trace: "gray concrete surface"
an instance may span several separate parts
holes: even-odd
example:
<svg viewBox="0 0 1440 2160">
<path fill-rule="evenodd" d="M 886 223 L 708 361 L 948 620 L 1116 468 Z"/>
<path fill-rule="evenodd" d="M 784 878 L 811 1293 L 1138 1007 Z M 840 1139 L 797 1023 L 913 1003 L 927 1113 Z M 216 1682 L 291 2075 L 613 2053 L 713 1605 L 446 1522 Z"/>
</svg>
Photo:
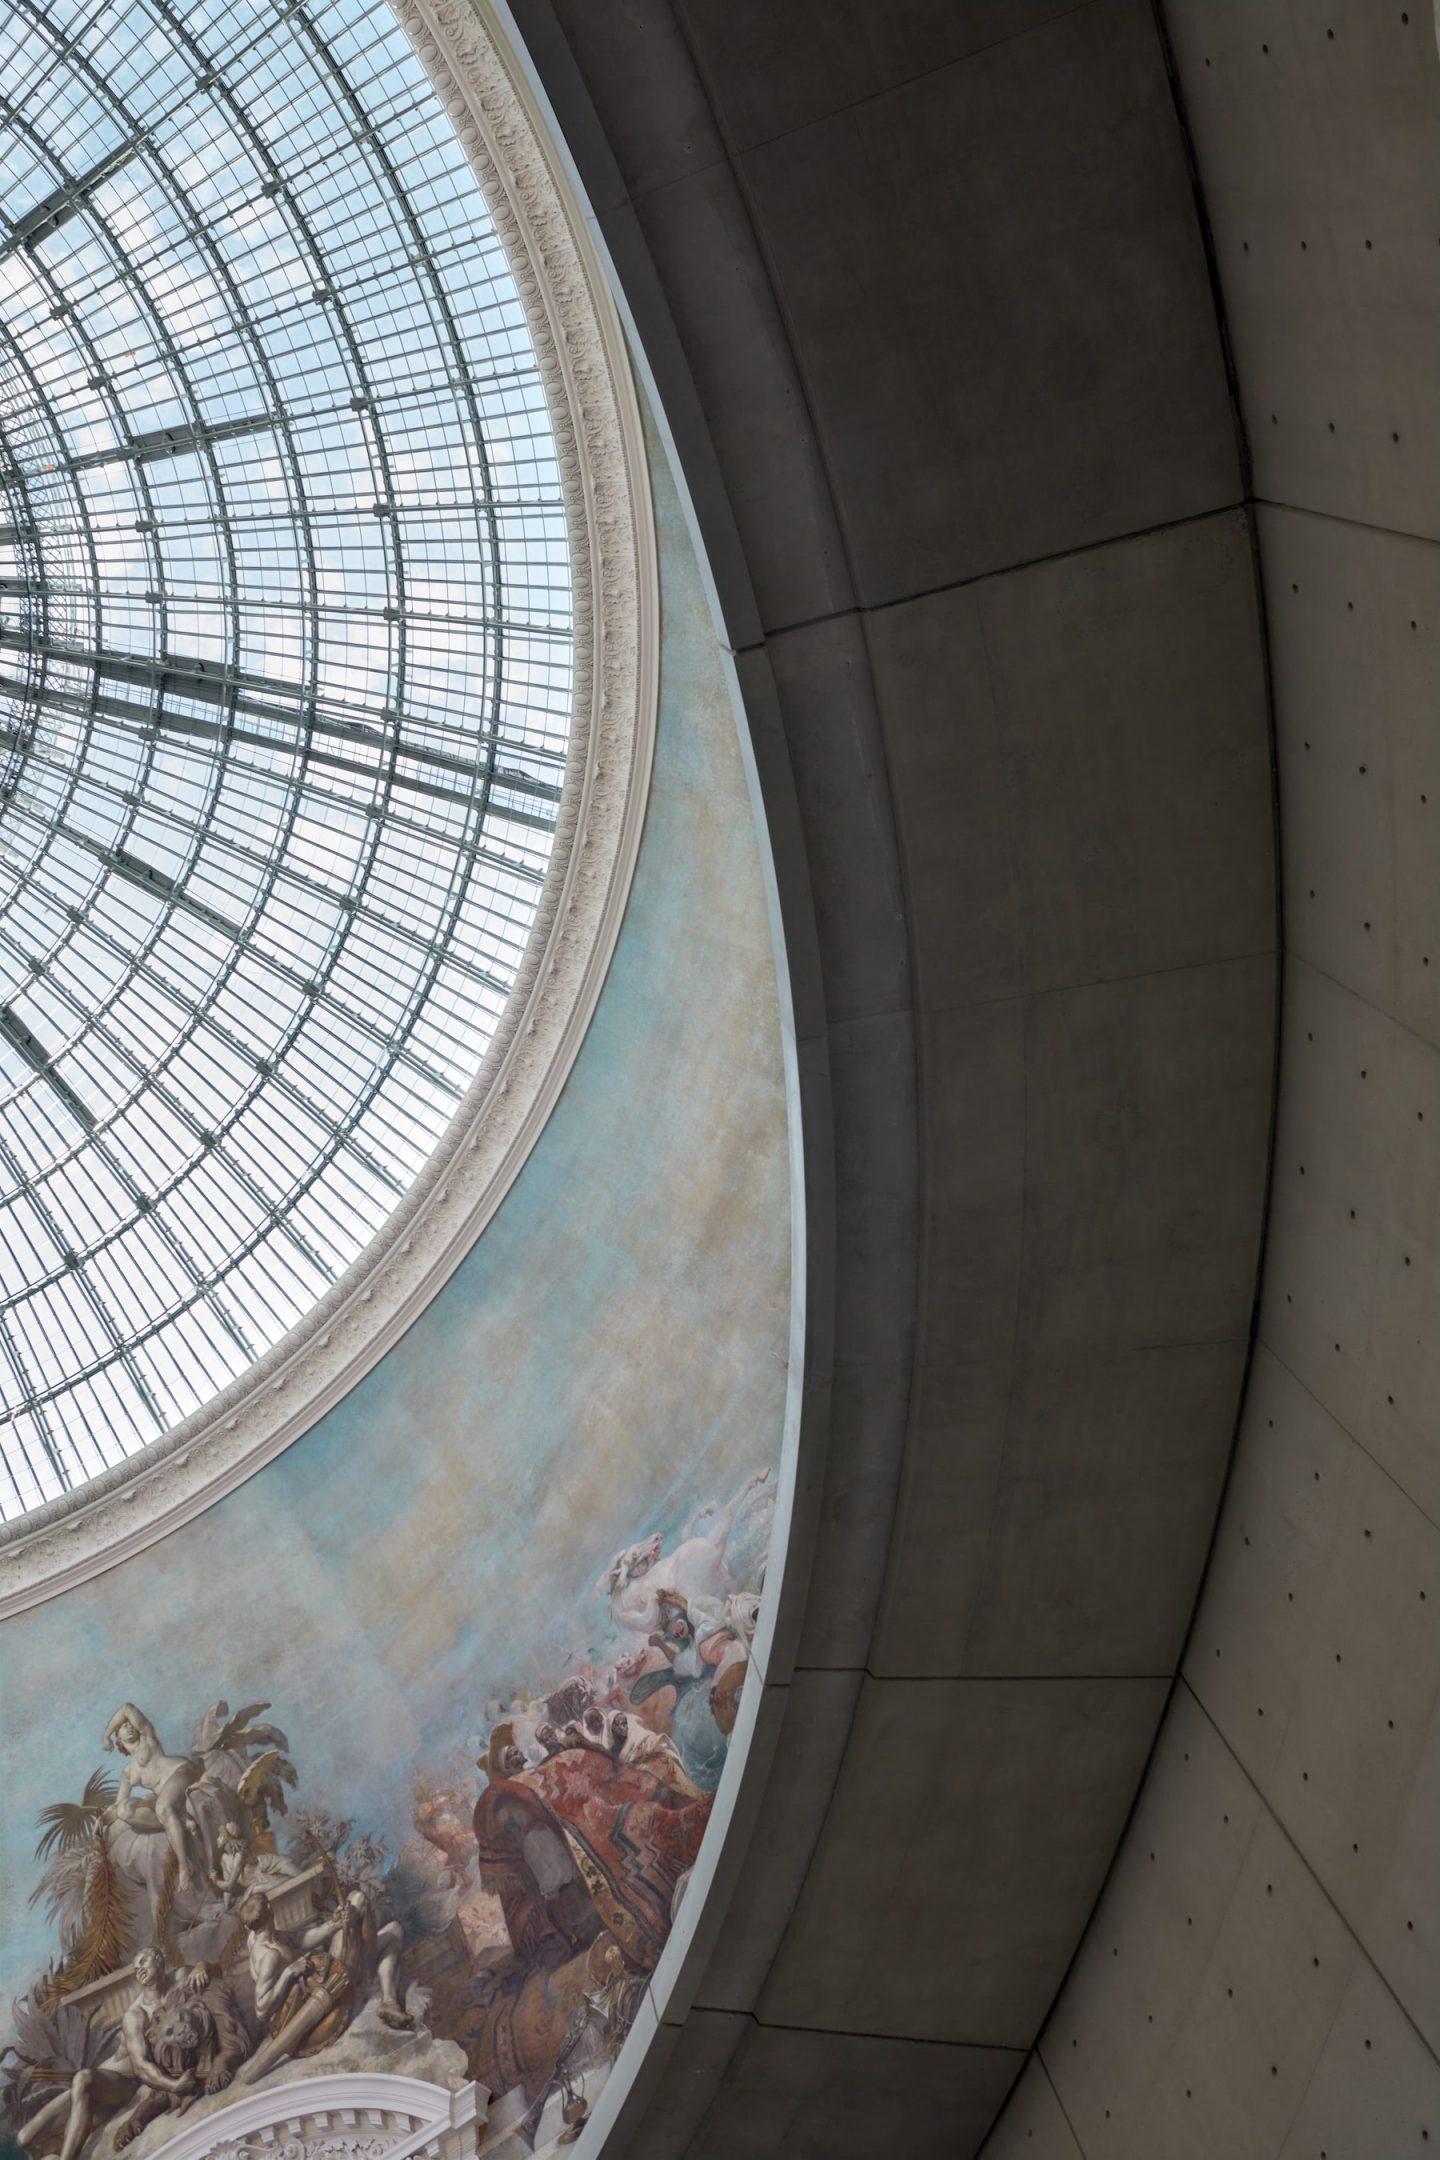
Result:
<svg viewBox="0 0 1440 2160">
<path fill-rule="evenodd" d="M 1440 1284 L 1440 880 L 1437 876 L 1440 434 L 1432 388 L 1440 375 L 1440 76 L 1431 11 L 1349 0 L 1324 8 L 1166 0 L 1185 104 L 1214 235 L 1253 460 L 1274 695 L 1284 869 L 1286 976 L 1274 1183 L 1257 1351 L 1218 1540 L 1161 1746 L 1113 1877 L 1041 2044 L 986 2150 L 988 2160 L 1164 2160 L 1180 2154 L 1243 2160 L 1394 2160 L 1440 2146 L 1440 1381 L 1434 1320 Z"/>
<path fill-rule="evenodd" d="M 513 0 L 517 24 L 579 168 L 693 500 L 752 730 L 781 895 L 800 1042 L 811 1323 L 799 1515 L 764 1709 L 773 1772 L 732 1842 L 699 1941 L 665 2002 L 653 2063 L 606 2149 L 640 2155 L 974 2153 L 1021 2067 L 1093 1910 L 1147 1760 L 1192 1609 L 1233 1437 L 1255 1296 L 1271 1122 L 1277 948 L 1269 719 L 1254 547 L 1218 317 L 1162 39 L 1147 0 L 908 0 L 886 7 L 808 0 Z"/>
</svg>

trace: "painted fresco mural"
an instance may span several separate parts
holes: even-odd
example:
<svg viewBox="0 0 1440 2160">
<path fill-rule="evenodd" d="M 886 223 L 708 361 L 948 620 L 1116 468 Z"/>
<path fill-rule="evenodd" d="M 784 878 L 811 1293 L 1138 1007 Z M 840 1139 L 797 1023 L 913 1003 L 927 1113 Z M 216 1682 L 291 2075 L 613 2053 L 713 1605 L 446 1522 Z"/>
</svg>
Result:
<svg viewBox="0 0 1440 2160">
<path fill-rule="evenodd" d="M 348 1398 L 266 1470 L 155 1548 L 0 1628 L 0 2103 L 22 2151 L 76 2160 L 156 2152 L 181 2127 L 263 2082 L 360 2066 L 489 2090 L 506 2154 L 574 2140 L 619 2051 L 696 1868 L 750 1668 L 776 1507 L 786 1386 L 789 1216 L 779 1025 L 759 867 L 733 725 L 689 547 L 662 474 L 657 483 L 665 612 L 659 752 L 640 863 L 620 947 L 581 1056 L 533 1157 L 476 1249 L 405 1338 Z"/>
</svg>

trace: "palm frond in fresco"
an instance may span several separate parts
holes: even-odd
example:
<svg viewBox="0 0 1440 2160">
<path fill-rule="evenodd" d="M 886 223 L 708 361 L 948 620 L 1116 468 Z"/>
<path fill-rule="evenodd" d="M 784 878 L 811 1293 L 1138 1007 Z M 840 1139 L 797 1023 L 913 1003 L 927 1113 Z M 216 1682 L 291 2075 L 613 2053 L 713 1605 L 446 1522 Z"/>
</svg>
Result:
<svg viewBox="0 0 1440 2160">
<path fill-rule="evenodd" d="M 116 1797 L 117 1781 L 102 1770 L 96 1770 L 87 1781 L 82 1798 L 79 1802 L 60 1801 L 39 1810 L 36 1823 L 43 1831 L 35 1853 L 36 1860 L 46 1860 L 56 1853 L 67 1853 L 88 1842 L 98 1825 L 100 1816 Z"/>
<path fill-rule="evenodd" d="M 130 1896 L 114 1864 L 103 1829 L 95 1829 L 89 1851 L 80 1922 L 61 1967 L 51 1969 L 35 1996 L 41 2012 L 53 2011 L 62 1997 L 108 1975 L 125 1962 L 130 1950 L 133 1919 Z"/>
<path fill-rule="evenodd" d="M 271 1706 L 267 1701 L 248 1703 L 232 1714 L 226 1701 L 221 1699 L 196 1724 L 192 1744 L 198 1754 L 205 1755 L 222 1752 L 235 1752 L 243 1755 L 251 1746 L 272 1747 L 288 1753 L 289 1743 L 285 1733 L 272 1725 L 250 1723 Z"/>
<path fill-rule="evenodd" d="M 0 2050 L 0 2060 L 5 2063 L 0 2101 L 13 2121 L 20 2121 L 67 2083 L 79 2069 L 94 2068 L 107 2057 L 117 2035 L 114 2024 L 98 2018 L 92 2020 L 83 2010 L 63 2002 L 47 2012 L 21 2000 L 12 2007 L 13 2043 Z"/>
</svg>

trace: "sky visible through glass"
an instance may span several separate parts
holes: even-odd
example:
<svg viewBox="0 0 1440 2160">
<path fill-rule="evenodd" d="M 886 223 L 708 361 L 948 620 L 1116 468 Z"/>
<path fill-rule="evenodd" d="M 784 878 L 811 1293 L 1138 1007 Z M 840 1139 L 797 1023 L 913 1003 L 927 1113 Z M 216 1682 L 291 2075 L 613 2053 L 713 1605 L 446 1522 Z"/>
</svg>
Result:
<svg viewBox="0 0 1440 2160">
<path fill-rule="evenodd" d="M 389 6 L 356 0 L 93 0 L 38 9 L 16 0 L 0 28 L 0 1454 L 0 1519 L 85 1483 L 201 1406 L 301 1319 L 384 1223 L 455 1115 L 514 984 L 552 846 L 569 729 L 571 596 L 565 512 L 537 361 L 500 245 L 454 133 Z"/>
</svg>

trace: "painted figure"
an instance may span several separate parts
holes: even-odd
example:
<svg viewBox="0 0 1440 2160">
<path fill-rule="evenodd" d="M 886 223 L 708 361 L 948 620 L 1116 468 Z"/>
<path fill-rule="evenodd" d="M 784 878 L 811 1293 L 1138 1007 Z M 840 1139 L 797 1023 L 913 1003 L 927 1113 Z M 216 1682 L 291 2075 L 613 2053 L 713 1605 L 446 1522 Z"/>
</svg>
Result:
<svg viewBox="0 0 1440 2160">
<path fill-rule="evenodd" d="M 413 1819 L 419 1840 L 390 1859 L 382 1839 L 322 1805 L 296 1808 L 281 1847 L 276 1831 L 298 1777 L 282 1729 L 260 1721 L 268 1703 L 215 1701 L 196 1722 L 188 1752 L 169 1752 L 146 1711 L 124 1700 L 104 1726 L 103 1747 L 122 1758 L 118 1779 L 94 1769 L 80 1796 L 40 1810 L 39 1890 L 59 1924 L 61 1954 L 14 2005 L 12 2042 L 0 2050 L 0 2098 L 28 2153 L 80 2160 L 100 2123 L 113 2122 L 115 2146 L 127 2145 L 152 2118 L 232 2080 L 251 2087 L 283 2063 L 334 2049 L 367 1999 L 379 2023 L 409 2032 L 403 1960 L 428 2001 L 421 2052 L 434 2036 L 460 2043 L 474 2075 L 498 2094 L 522 2090 L 532 2131 L 558 2087 L 570 2137 L 622 2042 L 690 1881 L 744 1688 L 757 1623 L 773 1492 L 761 1470 L 720 1506 L 700 1507 L 668 1552 L 657 1534 L 625 1548 L 600 1580 L 612 1627 L 554 1661 L 548 1685 L 514 1683 L 487 1708 L 479 1788 L 457 1761 L 437 1786 L 422 1771 Z M 237 1956 L 255 2006 L 246 2025 L 222 1975 Z M 166 1973 L 170 1944 L 214 1963 Z M 303 1888 L 327 1884 L 302 1925 Z"/>
<path fill-rule="evenodd" d="M 200 2089 L 193 2070 L 169 2075 L 153 2057 L 149 2028 L 164 2006 L 171 1983 L 162 1954 L 154 1948 L 141 1951 L 134 1962 L 139 1991 L 125 2012 L 113 2050 L 98 2066 L 76 2072 L 67 2090 L 41 2108 L 19 2131 L 19 2141 L 30 2153 L 46 2152 L 55 2129 L 64 2124 L 58 2160 L 77 2160 L 94 2124 L 124 2110 L 113 2137 L 114 2149 L 124 2148 L 162 2106 L 181 2103 Z M 206 1968 L 196 1967 L 176 1976 L 178 1984 L 200 1994 L 210 1982 Z"/>
<path fill-rule="evenodd" d="M 162 1831 L 177 1862 L 177 1887 L 184 1892 L 192 1887 L 190 1829 L 186 1799 L 205 1774 L 203 1764 L 197 1757 L 167 1754 L 150 1719 L 127 1701 L 112 1715 L 102 1739 L 106 1750 L 118 1749 L 125 1759 L 115 1799 L 103 1818 L 140 1830 Z M 148 1803 L 131 1797 L 136 1788 L 151 1794 Z"/>
<path fill-rule="evenodd" d="M 233 1823 L 223 1830 L 218 1842 L 215 1865 L 210 1874 L 211 1885 L 219 1892 L 222 1905 L 229 1909 L 245 1892 L 250 1856 L 247 1841 Z"/>
<path fill-rule="evenodd" d="M 379 2019 L 394 2030 L 411 2030 L 415 2024 L 398 1997 L 404 1934 L 396 1921 L 377 1926 L 370 1898 L 359 1888 L 343 1894 L 333 1912 L 304 1928 L 292 1943 L 277 1930 L 269 1897 L 262 1891 L 250 1891 L 237 1911 L 247 1936 L 246 1954 L 258 2013 L 270 2036 L 247 2067 L 246 2082 L 254 2082 L 283 2058 L 316 2054 L 342 2033 L 373 1982 L 379 1984 Z"/>
<path fill-rule="evenodd" d="M 727 1564 L 727 1547 L 750 1515 L 773 1508 L 774 1494 L 764 1490 L 770 1471 L 755 1473 L 722 1510 L 709 1503 L 690 1521 L 673 1553 L 663 1555 L 663 1539 L 657 1534 L 623 1550 L 600 1579 L 596 1589 L 608 1599 L 610 1617 L 617 1628 L 650 1637 L 662 1627 L 661 1592 L 679 1597 L 701 1631 L 725 1624 L 727 1599 L 747 1585 L 737 1580 Z M 701 1523 L 711 1525 L 702 1534 Z"/>
</svg>

